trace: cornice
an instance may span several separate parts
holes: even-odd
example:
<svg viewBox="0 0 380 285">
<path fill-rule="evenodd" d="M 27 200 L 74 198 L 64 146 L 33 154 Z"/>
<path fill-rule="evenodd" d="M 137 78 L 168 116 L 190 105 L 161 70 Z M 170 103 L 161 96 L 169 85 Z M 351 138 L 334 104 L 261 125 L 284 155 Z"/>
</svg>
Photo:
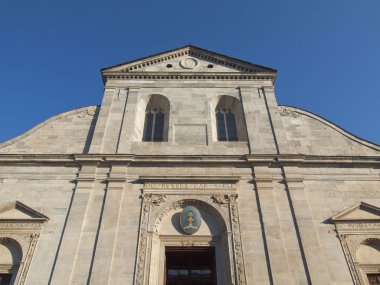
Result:
<svg viewBox="0 0 380 285">
<path fill-rule="evenodd" d="M 125 154 L 33 154 L 0 154 L 0 164 L 15 163 L 20 163 L 24 164 L 33 163 L 50 163 L 83 164 L 98 164 L 119 163 L 123 164 L 127 163 L 136 164 L 161 164 L 180 163 L 187 164 L 191 163 L 200 164 L 220 164 L 243 163 L 266 164 L 274 166 L 278 165 L 291 166 L 314 165 L 343 165 L 347 166 L 360 165 L 367 165 L 380 166 L 380 155 L 372 156 L 323 156 L 295 154 L 284 154 L 280 155 L 266 154 L 234 155 L 147 155 Z"/>
<path fill-rule="evenodd" d="M 135 72 L 131 73 L 121 72 L 103 72 L 103 78 L 105 82 L 110 79 L 117 80 L 121 79 L 138 80 L 203 80 L 236 80 L 240 81 L 255 80 L 269 80 L 273 82 L 275 81 L 276 75 L 272 73 L 214 73 L 178 72 Z"/>
<path fill-rule="evenodd" d="M 305 164 L 346 164 L 352 164 L 350 165 L 359 164 L 369 164 L 380 165 L 380 155 L 370 156 L 332 156 L 314 155 L 292 154 L 270 155 L 257 155 L 251 154 L 245 156 L 248 162 L 257 163 L 264 163 L 269 162 L 273 164 L 301 166 Z M 269 159 L 273 160 L 270 162 Z"/>
<path fill-rule="evenodd" d="M 74 155 L 72 154 L 0 154 L 0 164 L 21 162 L 26 164 L 29 163 L 37 163 L 35 162 L 44 163 L 57 163 L 55 162 L 64 163 L 70 163 L 75 162 Z"/>
</svg>

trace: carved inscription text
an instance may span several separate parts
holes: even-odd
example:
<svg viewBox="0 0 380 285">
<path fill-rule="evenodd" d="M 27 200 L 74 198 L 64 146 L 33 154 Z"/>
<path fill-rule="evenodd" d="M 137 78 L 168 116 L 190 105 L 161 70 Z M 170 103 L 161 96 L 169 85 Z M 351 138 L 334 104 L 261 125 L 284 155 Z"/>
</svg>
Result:
<svg viewBox="0 0 380 285">
<path fill-rule="evenodd" d="M 233 188 L 233 184 L 216 183 L 208 183 L 210 184 L 202 183 L 145 183 L 145 188 L 162 189 L 231 189 Z"/>
</svg>

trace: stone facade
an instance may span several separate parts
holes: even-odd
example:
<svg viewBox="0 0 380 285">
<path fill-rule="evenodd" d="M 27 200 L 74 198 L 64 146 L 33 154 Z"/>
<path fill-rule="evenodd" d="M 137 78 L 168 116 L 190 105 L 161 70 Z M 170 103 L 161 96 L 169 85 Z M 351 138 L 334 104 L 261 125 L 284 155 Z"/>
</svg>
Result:
<svg viewBox="0 0 380 285">
<path fill-rule="evenodd" d="M 180 48 L 101 70 L 105 87 L 102 104 L 63 113 L 46 121 L 24 134 L 0 145 L 0 274 L 12 274 L 12 284 L 108 284 L 165 285 L 165 248 L 169 246 L 182 247 L 215 247 L 217 284 L 229 285 L 284 284 L 327 285 L 370 284 L 367 277 L 380 271 L 380 208 L 380 162 L 380 146 L 355 137 L 332 123 L 307 111 L 277 104 L 274 92 L 275 70 L 191 46 Z M 219 141 L 215 111 L 220 107 L 225 107 L 235 114 L 237 141 Z M 162 141 L 143 141 L 146 130 L 146 113 L 149 106 L 156 107 L 165 114 Z M 198 208 L 202 218 L 200 230 L 192 235 L 184 234 L 179 227 L 178 214 L 189 204 Z"/>
</svg>

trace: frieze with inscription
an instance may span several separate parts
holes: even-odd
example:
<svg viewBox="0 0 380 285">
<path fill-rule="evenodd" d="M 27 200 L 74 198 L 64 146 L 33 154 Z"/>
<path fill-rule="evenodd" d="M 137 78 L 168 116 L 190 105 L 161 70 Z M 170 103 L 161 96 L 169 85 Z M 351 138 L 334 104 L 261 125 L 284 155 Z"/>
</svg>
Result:
<svg viewBox="0 0 380 285">
<path fill-rule="evenodd" d="M 234 184 L 226 183 L 145 183 L 143 188 L 160 189 L 234 189 Z"/>
<path fill-rule="evenodd" d="M 380 223 L 337 223 L 336 226 L 338 230 L 342 229 L 357 230 L 364 230 L 368 229 L 369 230 L 373 229 L 380 230 Z"/>
</svg>

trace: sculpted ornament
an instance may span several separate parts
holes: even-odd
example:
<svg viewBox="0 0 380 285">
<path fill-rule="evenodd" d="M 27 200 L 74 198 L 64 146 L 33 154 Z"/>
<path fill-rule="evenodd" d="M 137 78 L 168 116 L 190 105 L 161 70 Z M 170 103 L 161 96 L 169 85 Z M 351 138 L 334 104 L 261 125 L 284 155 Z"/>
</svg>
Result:
<svg viewBox="0 0 380 285">
<path fill-rule="evenodd" d="M 232 217 L 232 223 L 233 243 L 237 272 L 238 284 L 241 285 L 246 284 L 245 272 L 241 242 L 240 228 L 238 211 L 237 202 L 238 195 L 236 194 L 222 195 L 224 194 L 218 194 L 211 196 L 212 200 L 220 206 L 229 207 L 230 212 Z"/>
<path fill-rule="evenodd" d="M 237 193 L 231 197 L 232 204 L 231 202 L 231 210 L 233 222 L 233 224 L 232 229 L 233 227 L 234 245 L 235 251 L 236 261 L 238 272 L 238 277 L 239 283 L 237 284 L 246 284 L 244 265 L 242 249 L 241 242 L 240 228 L 239 221 L 239 216 L 236 201 L 237 197 Z"/>
<path fill-rule="evenodd" d="M 89 107 L 86 111 L 82 111 L 77 114 L 78 119 L 79 118 L 83 118 L 87 116 L 85 115 L 94 116 L 96 113 L 96 107 L 94 106 Z"/>
<path fill-rule="evenodd" d="M 159 206 L 160 204 L 165 202 L 166 200 L 166 195 L 160 194 L 159 194 L 146 193 L 141 196 L 143 200 L 143 202 L 148 203 L 150 203 L 155 206 Z"/>
<path fill-rule="evenodd" d="M 96 109 L 98 109 L 94 106 L 92 106 L 87 109 L 87 114 L 90 116 L 94 116 L 96 113 Z"/>
<path fill-rule="evenodd" d="M 229 204 L 230 200 L 229 201 L 228 195 L 216 194 L 211 197 L 214 202 L 220 205 L 225 205 Z"/>
<path fill-rule="evenodd" d="M 198 61 L 194 58 L 189 57 L 187 58 L 186 58 L 180 61 L 180 66 L 185 69 L 191 69 L 195 68 L 198 64 Z"/>
<path fill-rule="evenodd" d="M 231 203 L 235 203 L 238 196 L 237 194 L 231 194 L 227 195 L 221 194 L 216 194 L 212 196 L 211 197 L 213 201 L 221 206 L 224 205 L 224 206 L 229 204 Z"/>
<path fill-rule="evenodd" d="M 182 241 L 182 243 L 181 243 L 183 247 L 193 247 L 194 246 L 194 242 L 190 240 L 188 241 Z"/>
<path fill-rule="evenodd" d="M 282 116 L 288 116 L 290 115 L 294 117 L 294 118 L 298 118 L 299 116 L 300 115 L 296 112 L 292 110 L 288 107 L 283 106 L 279 106 L 279 114 Z"/>
<path fill-rule="evenodd" d="M 140 235 L 139 248 L 136 272 L 136 284 L 141 285 L 143 284 L 144 271 L 146 247 L 146 234 L 143 232 L 142 231 Z"/>
<path fill-rule="evenodd" d="M 198 231 L 201 225 L 201 215 L 198 209 L 193 206 L 186 206 L 182 211 L 180 217 L 180 225 L 183 231 L 187 234 L 191 235 Z"/>
</svg>

